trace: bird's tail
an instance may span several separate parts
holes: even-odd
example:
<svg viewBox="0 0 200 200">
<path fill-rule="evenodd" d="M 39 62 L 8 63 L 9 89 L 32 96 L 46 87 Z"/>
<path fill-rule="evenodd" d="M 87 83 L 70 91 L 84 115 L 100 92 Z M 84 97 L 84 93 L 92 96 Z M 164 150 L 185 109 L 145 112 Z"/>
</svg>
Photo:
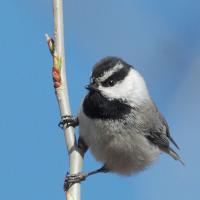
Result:
<svg viewBox="0 0 200 200">
<path fill-rule="evenodd" d="M 181 158 L 173 149 L 169 147 L 170 148 L 165 149 L 161 149 L 168 154 L 176 160 L 180 161 L 181 164 L 185 166 L 185 164 Z"/>
</svg>

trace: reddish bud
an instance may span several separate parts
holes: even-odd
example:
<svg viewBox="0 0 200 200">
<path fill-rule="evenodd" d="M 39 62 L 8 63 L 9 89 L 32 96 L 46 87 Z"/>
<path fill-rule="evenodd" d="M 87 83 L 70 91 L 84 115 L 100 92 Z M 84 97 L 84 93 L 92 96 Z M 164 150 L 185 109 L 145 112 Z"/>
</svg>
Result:
<svg viewBox="0 0 200 200">
<path fill-rule="evenodd" d="M 59 82 L 54 82 L 54 88 L 57 88 L 61 86 L 61 83 Z"/>
</svg>

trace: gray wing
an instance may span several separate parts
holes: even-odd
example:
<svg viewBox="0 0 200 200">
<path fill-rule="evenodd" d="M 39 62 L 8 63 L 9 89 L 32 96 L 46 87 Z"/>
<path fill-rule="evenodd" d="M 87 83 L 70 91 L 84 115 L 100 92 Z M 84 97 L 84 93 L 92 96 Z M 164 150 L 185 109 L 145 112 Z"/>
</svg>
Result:
<svg viewBox="0 0 200 200">
<path fill-rule="evenodd" d="M 160 119 L 161 123 L 160 129 L 154 129 L 150 130 L 150 133 L 145 137 L 147 138 L 154 144 L 158 146 L 161 150 L 173 157 L 175 160 L 179 160 L 183 165 L 185 165 L 181 158 L 170 146 L 170 142 L 173 143 L 176 148 L 179 149 L 178 145 L 176 143 L 173 138 L 172 138 L 170 134 L 168 125 L 166 121 L 161 114 L 157 111 Z"/>
<path fill-rule="evenodd" d="M 150 131 L 148 135 L 145 136 L 153 143 L 157 145 L 162 148 L 169 148 L 170 144 L 170 141 L 178 150 L 179 148 L 179 147 L 174 140 L 170 134 L 169 128 L 167 123 L 166 121 L 161 114 L 157 110 L 158 120 L 158 124 L 160 120 L 160 125 L 155 126 L 152 130 L 151 128 Z"/>
<path fill-rule="evenodd" d="M 178 145 L 176 143 L 172 137 L 171 137 L 168 125 L 166 121 L 159 111 L 158 110 L 153 102 L 151 102 L 150 107 L 142 108 L 141 117 L 143 121 L 144 119 L 144 124 L 141 125 L 144 127 L 144 131 L 143 133 L 146 138 L 152 143 L 157 146 L 163 151 L 170 155 L 171 156 L 176 160 L 178 160 L 183 164 L 184 164 L 180 157 L 170 146 L 170 142 L 178 149 L 179 149 Z"/>
</svg>

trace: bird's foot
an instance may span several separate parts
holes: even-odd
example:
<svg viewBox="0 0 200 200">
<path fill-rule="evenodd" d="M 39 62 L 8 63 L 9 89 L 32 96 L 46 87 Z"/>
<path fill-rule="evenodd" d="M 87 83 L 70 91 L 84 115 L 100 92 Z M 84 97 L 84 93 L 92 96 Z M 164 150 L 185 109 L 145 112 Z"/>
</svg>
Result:
<svg viewBox="0 0 200 200">
<path fill-rule="evenodd" d="M 58 126 L 63 129 L 66 129 L 71 126 L 74 127 L 76 127 L 79 123 L 77 116 L 76 118 L 72 118 L 74 117 L 70 115 L 66 115 L 61 117 L 61 121 L 59 122 Z"/>
<path fill-rule="evenodd" d="M 64 191 L 68 191 L 71 186 L 76 183 L 80 183 L 80 182 L 85 180 L 86 179 L 88 175 L 87 173 L 83 173 L 71 174 L 67 173 L 66 177 L 65 175 L 64 186 Z"/>
</svg>

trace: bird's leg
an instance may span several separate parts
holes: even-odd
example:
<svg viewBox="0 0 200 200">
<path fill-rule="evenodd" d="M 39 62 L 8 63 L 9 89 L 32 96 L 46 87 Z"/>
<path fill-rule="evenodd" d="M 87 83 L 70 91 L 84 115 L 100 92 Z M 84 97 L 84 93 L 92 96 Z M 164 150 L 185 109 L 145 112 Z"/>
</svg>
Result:
<svg viewBox="0 0 200 200">
<path fill-rule="evenodd" d="M 88 149 L 88 146 L 85 142 L 82 137 L 79 137 L 78 142 L 78 150 L 79 152 L 82 156 L 83 158 L 85 154 Z"/>
<path fill-rule="evenodd" d="M 67 174 L 64 181 L 64 190 L 66 191 L 75 183 L 81 182 L 82 181 L 86 179 L 89 175 L 89 172 L 88 174 L 86 173 L 80 173 L 69 175 L 69 173 L 67 173 Z M 78 142 L 78 150 L 82 157 L 84 157 L 85 154 L 88 149 L 88 147 L 84 141 L 81 137 L 79 137 Z"/>
<path fill-rule="evenodd" d="M 75 183 L 76 183 L 80 182 L 84 180 L 89 176 L 95 173 L 93 172 L 95 171 L 88 173 L 83 173 L 71 174 L 67 173 L 67 174 L 64 181 L 64 191 L 68 191 L 69 188 Z M 73 117 L 69 115 L 66 115 L 61 117 L 61 120 L 58 125 L 60 128 L 65 129 L 69 128 L 70 126 L 75 127 L 79 125 L 79 122 L 78 117 L 74 118 Z M 81 154 L 83 158 L 86 151 L 87 151 L 88 147 L 84 141 L 81 137 L 79 137 L 78 144 L 78 150 L 80 154 Z M 97 171 L 99 170 L 95 170 Z M 95 172 L 97 173 L 99 172 Z"/>
<path fill-rule="evenodd" d="M 75 128 L 75 127 L 79 125 L 79 122 L 78 117 L 74 118 L 72 117 L 74 116 L 68 115 L 64 115 L 66 116 L 62 116 L 61 119 L 61 120 L 58 125 L 60 128 L 65 129 L 71 126 Z"/>
<path fill-rule="evenodd" d="M 92 175 L 99 173 L 106 173 L 110 171 L 105 167 L 105 164 L 104 166 L 96 170 L 92 171 L 88 173 L 83 173 L 71 174 L 67 174 L 64 181 L 64 191 L 68 191 L 68 190 L 72 185 L 76 183 L 80 183 L 82 181 L 86 180 L 86 178 Z"/>
<path fill-rule="evenodd" d="M 82 172 L 75 174 L 67 174 L 64 181 L 64 191 L 68 191 L 68 190 L 74 183 L 78 183 L 85 180 L 87 177 L 98 173 L 104 173 L 109 172 L 108 168 L 107 170 L 104 164 L 104 166 L 96 170 L 92 171 L 88 173 L 80 173 Z M 79 122 L 78 117 L 74 118 L 72 116 L 68 115 L 61 117 L 61 121 L 59 122 L 58 126 L 65 129 L 71 126 L 74 127 L 78 126 L 79 124 Z M 79 137 L 78 144 L 78 150 L 82 156 L 83 158 L 85 153 L 88 149 L 88 147 L 87 145 L 81 137 Z"/>
</svg>

